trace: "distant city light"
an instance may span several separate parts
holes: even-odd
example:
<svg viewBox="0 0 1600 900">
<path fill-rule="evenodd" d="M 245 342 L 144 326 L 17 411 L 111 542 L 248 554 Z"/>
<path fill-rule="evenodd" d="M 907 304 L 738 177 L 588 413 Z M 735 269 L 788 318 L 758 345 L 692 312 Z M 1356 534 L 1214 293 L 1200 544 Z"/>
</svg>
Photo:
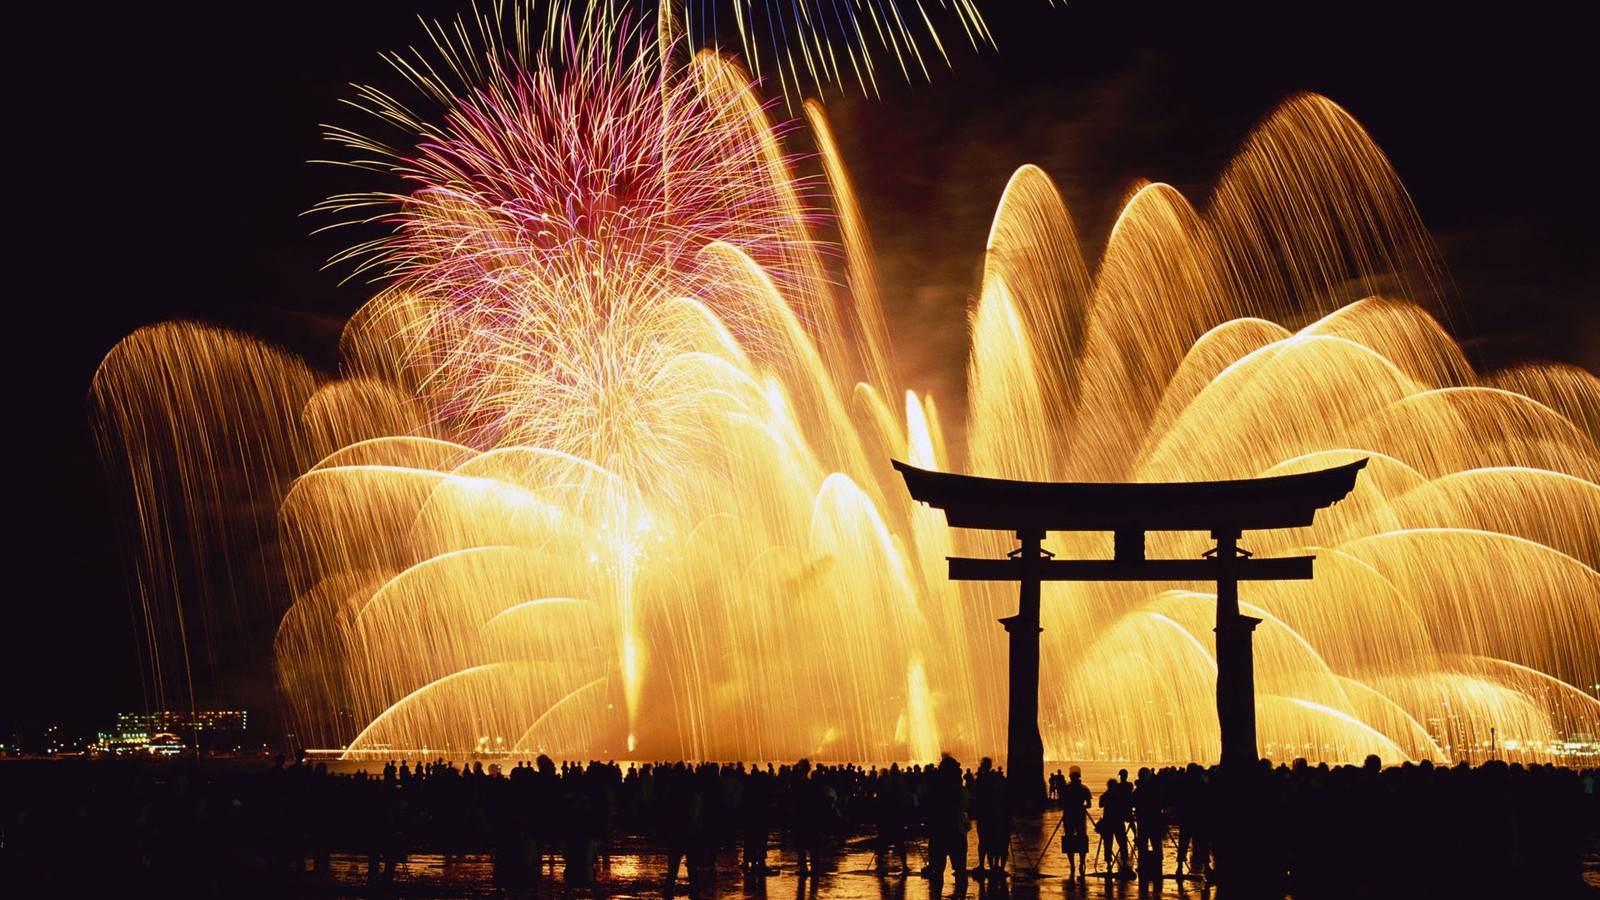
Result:
<svg viewBox="0 0 1600 900">
<path fill-rule="evenodd" d="M 241 710 L 200 710 L 194 711 L 121 712 L 117 714 L 112 730 L 98 732 L 96 740 L 88 745 L 89 752 L 114 754 L 147 753 L 154 755 L 174 756 L 196 748 L 208 753 L 234 753 L 244 749 L 244 734 L 248 727 L 248 712 Z M 195 746 L 185 742 L 186 736 Z"/>
</svg>

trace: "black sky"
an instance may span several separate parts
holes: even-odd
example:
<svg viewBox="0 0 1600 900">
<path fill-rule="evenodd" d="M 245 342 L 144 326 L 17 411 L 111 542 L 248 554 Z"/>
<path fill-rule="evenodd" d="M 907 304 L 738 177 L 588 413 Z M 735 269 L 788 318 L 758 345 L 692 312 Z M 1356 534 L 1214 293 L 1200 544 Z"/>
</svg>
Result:
<svg viewBox="0 0 1600 900">
<path fill-rule="evenodd" d="M 1535 355 L 1600 369 L 1593 119 L 1600 82 L 1579 4 L 1327 3 L 1083 0 L 1052 8 L 1042 0 L 983 3 L 1001 51 L 957 54 L 955 71 L 935 72 L 933 84 L 884 83 L 877 101 L 833 98 L 829 105 L 879 247 L 891 304 L 920 332 L 962 335 L 962 304 L 1001 188 L 1016 165 L 1034 161 L 1057 178 L 1091 247 L 1102 239 L 1124 189 L 1137 176 L 1173 183 L 1197 203 L 1251 125 L 1293 90 L 1318 90 L 1350 110 L 1389 155 L 1454 273 L 1464 312 L 1451 326 L 1483 368 Z M 320 265 L 340 243 L 309 234 L 318 222 L 301 214 L 324 196 L 351 186 L 345 173 L 305 161 L 327 155 L 319 124 L 357 121 L 339 105 L 352 81 L 395 83 L 378 54 L 422 40 L 415 15 L 452 16 L 465 4 L 432 0 L 287 0 L 273 5 L 58 5 L 13 23 L 8 136 L 12 309 L 12 472 L 22 491 L 11 512 L 11 573 L 0 653 L 0 728 L 24 719 L 87 723 L 140 701 L 130 600 L 108 523 L 109 505 L 84 403 L 96 364 L 119 339 L 143 324 L 186 315 L 239 326 L 329 365 L 338 325 L 371 291 Z M 913 387 L 949 387 L 938 365 L 911 361 Z"/>
</svg>

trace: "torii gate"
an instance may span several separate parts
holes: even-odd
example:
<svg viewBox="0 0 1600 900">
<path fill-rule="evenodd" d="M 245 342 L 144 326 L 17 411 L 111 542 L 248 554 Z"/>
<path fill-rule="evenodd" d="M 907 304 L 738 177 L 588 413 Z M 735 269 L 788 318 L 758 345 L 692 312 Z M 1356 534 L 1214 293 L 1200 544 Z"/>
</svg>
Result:
<svg viewBox="0 0 1600 900">
<path fill-rule="evenodd" d="M 1043 749 L 1038 722 L 1040 589 L 1042 581 L 1217 581 L 1216 643 L 1218 716 L 1221 734 L 1221 766 L 1231 770 L 1257 762 L 1252 634 L 1260 620 L 1239 613 L 1238 581 L 1311 579 L 1313 556 L 1259 559 L 1237 548 L 1241 531 L 1311 525 L 1316 512 L 1347 496 L 1367 459 L 1316 472 L 1245 480 L 1177 483 L 1067 483 L 1015 481 L 928 471 L 893 460 L 914 500 L 945 511 L 948 526 L 1013 531 L 1022 545 L 1005 559 L 949 558 L 951 580 L 1018 581 L 1020 585 L 1018 614 L 1001 620 L 1009 635 L 1008 769 L 1024 808 L 1039 809 L 1044 797 Z M 1115 535 L 1113 560 L 1057 560 L 1040 546 L 1048 531 L 1110 531 Z M 1149 531 L 1207 531 L 1218 544 L 1201 559 L 1145 559 L 1145 533 Z"/>
</svg>

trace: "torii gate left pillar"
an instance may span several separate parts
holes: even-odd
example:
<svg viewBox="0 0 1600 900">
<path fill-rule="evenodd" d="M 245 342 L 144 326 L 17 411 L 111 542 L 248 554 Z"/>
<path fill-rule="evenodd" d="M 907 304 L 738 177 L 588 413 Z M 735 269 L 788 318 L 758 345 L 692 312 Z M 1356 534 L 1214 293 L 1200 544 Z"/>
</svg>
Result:
<svg viewBox="0 0 1600 900">
<path fill-rule="evenodd" d="M 1043 562 L 1050 557 L 1042 548 L 1043 531 L 1020 531 L 1016 534 L 1022 546 L 1010 556 L 1016 560 L 1019 579 L 1018 614 L 1000 620 L 1008 634 L 1009 679 L 1007 733 L 1007 764 L 1010 784 L 1026 786 L 1045 783 L 1042 737 L 1039 726 L 1040 645 L 1040 609 Z M 1031 811 L 1036 804 L 1031 791 L 1024 791 L 1022 807 Z"/>
</svg>

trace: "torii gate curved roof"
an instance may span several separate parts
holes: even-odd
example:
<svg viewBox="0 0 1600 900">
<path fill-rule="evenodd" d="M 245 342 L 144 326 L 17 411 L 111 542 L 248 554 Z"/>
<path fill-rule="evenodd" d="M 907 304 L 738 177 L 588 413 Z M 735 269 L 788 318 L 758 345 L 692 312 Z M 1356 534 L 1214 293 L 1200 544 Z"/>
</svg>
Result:
<svg viewBox="0 0 1600 900">
<path fill-rule="evenodd" d="M 928 471 L 894 460 L 913 499 L 945 511 L 949 526 L 1010 531 L 1096 531 L 1257 530 L 1311 525 L 1315 512 L 1349 495 L 1366 458 L 1345 465 L 1307 473 L 1228 481 L 1152 483 L 1031 482 Z"/>
</svg>

